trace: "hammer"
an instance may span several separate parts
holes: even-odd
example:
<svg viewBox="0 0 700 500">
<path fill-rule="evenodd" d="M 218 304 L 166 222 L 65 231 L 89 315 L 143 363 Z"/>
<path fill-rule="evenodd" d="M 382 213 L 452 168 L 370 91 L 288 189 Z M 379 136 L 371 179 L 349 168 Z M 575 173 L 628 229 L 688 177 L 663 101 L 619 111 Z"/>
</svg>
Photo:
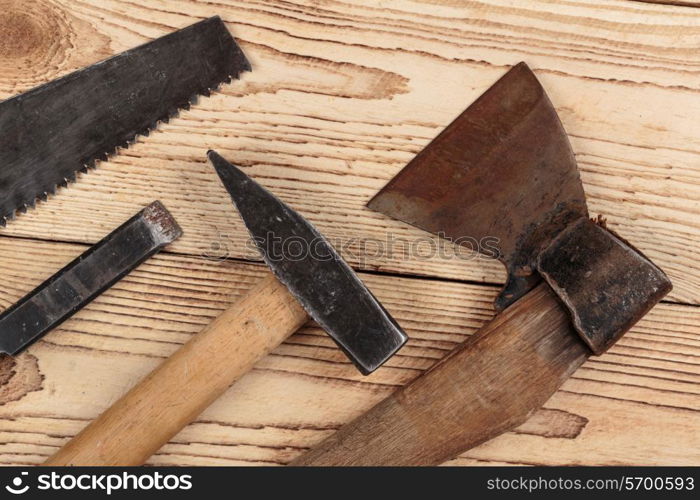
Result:
<svg viewBox="0 0 700 500">
<path fill-rule="evenodd" d="M 432 368 L 296 460 L 294 465 L 436 465 L 519 425 L 535 412 L 589 356 L 602 354 L 671 290 L 671 282 L 657 266 L 621 237 L 606 228 L 602 220 L 589 220 L 584 192 L 571 146 L 552 104 L 531 70 L 522 62 L 510 70 L 446 128 L 368 203 L 370 208 L 500 260 L 505 266 L 509 276 L 495 303 L 498 316 Z"/>
<path fill-rule="evenodd" d="M 275 348 L 312 317 L 322 327 L 363 374 L 369 374 L 379 367 L 407 341 L 406 334 L 335 250 L 308 221 L 214 151 L 209 151 L 208 156 L 272 273 L 213 321 L 44 463 L 53 466 L 68 465 L 117 466 L 140 465 L 194 419 L 261 358 Z"/>
</svg>

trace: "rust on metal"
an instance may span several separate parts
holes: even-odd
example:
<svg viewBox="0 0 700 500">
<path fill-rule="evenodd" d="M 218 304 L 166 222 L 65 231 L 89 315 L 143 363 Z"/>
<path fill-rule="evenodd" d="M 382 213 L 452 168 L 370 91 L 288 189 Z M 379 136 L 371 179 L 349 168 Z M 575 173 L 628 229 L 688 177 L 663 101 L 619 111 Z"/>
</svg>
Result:
<svg viewBox="0 0 700 500">
<path fill-rule="evenodd" d="M 638 250 L 608 230 L 588 219 L 580 219 L 561 232 L 539 256 L 537 269 L 569 310 L 575 329 L 595 354 L 602 354 L 671 290 L 672 286 L 667 276 Z"/>
<path fill-rule="evenodd" d="M 456 243 L 481 241 L 485 238 L 497 238 L 498 255 L 483 251 L 506 265 L 508 279 L 495 304 L 499 312 L 531 289 L 541 280 L 535 272 L 537 255 L 542 247 L 573 220 L 587 215 L 585 197 L 572 150 L 565 132 L 553 106 L 533 73 L 523 62 L 510 70 L 445 129 L 368 203 L 370 208 L 433 233 L 443 235 Z"/>
<path fill-rule="evenodd" d="M 368 203 L 370 208 L 449 239 L 458 244 L 465 240 L 471 246 L 475 240 L 491 239 L 489 247 L 478 246 L 481 252 L 497 258 L 505 264 L 508 274 L 506 283 L 495 303 L 498 312 L 522 297 L 544 278 L 569 311 L 576 330 L 594 353 L 604 352 L 671 289 L 671 283 L 663 272 L 629 244 L 589 220 L 585 197 L 574 156 L 562 124 L 544 90 L 528 67 L 521 63 L 511 69 L 444 130 Z M 496 242 L 497 252 L 489 252 Z"/>
</svg>

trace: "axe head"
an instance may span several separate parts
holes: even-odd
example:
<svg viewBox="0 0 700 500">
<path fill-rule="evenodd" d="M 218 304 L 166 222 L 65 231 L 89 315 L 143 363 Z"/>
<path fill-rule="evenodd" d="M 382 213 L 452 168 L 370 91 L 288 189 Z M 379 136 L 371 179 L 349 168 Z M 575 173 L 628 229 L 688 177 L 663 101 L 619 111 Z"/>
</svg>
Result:
<svg viewBox="0 0 700 500">
<path fill-rule="evenodd" d="M 458 244 L 467 245 L 500 260 L 506 267 L 508 279 L 496 302 L 496 309 L 500 311 L 535 286 L 540 279 L 535 272 L 537 256 L 541 248 L 573 219 L 587 216 L 585 196 L 573 153 L 566 134 L 553 106 L 535 76 L 525 63 L 519 63 L 500 79 L 445 129 L 368 203 L 370 208 L 433 233 L 442 235 Z"/>
<path fill-rule="evenodd" d="M 625 241 L 589 219 L 584 192 L 570 143 L 553 106 L 532 71 L 520 62 L 490 88 L 444 130 L 368 203 L 370 208 L 499 259 L 507 268 L 508 278 L 494 305 L 499 312 L 525 294 L 544 278 L 570 311 L 575 327 L 595 353 L 603 352 L 670 290 L 671 284 L 663 272 Z"/>
</svg>

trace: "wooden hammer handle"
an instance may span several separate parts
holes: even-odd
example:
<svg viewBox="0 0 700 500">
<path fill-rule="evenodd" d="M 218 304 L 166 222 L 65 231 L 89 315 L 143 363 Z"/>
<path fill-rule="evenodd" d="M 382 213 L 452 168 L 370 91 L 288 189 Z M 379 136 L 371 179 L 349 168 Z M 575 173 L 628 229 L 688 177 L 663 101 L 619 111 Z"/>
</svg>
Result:
<svg viewBox="0 0 700 500">
<path fill-rule="evenodd" d="M 301 305 L 274 276 L 270 275 L 257 285 L 245 296 L 225 311 L 88 426 L 45 463 L 52 466 L 69 465 L 119 466 L 140 465 L 194 419 L 261 358 L 277 346 L 307 321 L 308 317 Z"/>
<path fill-rule="evenodd" d="M 568 377 L 591 353 L 574 330 L 568 315 L 548 286 L 541 284 L 504 311 L 429 371 L 378 404 L 368 412 L 346 425 L 310 451 L 296 460 L 292 465 L 335 466 L 436 465 L 521 424 L 551 396 Z"/>
</svg>

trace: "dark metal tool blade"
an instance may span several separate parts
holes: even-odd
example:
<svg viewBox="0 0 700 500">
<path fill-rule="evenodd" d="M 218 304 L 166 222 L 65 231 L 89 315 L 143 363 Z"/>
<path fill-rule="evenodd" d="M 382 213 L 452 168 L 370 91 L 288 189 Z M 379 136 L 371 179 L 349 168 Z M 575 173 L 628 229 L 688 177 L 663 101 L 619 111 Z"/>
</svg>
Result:
<svg viewBox="0 0 700 500">
<path fill-rule="evenodd" d="M 570 144 L 555 110 L 535 75 L 523 62 L 513 67 L 445 129 L 368 203 L 370 208 L 434 233 L 444 235 L 458 243 L 477 244 L 478 250 L 503 262 L 508 272 L 507 280 L 494 305 L 499 312 L 522 297 L 544 278 L 570 311 L 576 330 L 595 353 L 599 355 L 613 344 L 672 288 L 668 277 L 639 251 L 597 223 L 589 220 L 583 188 Z M 481 245 L 482 239 L 489 239 L 490 246 Z M 488 252 L 495 246 L 495 255 Z"/>
<path fill-rule="evenodd" d="M 208 156 L 229 193 L 265 261 L 279 280 L 287 287 L 313 319 L 320 324 L 363 374 L 371 373 L 393 355 L 407 340 L 406 334 L 323 236 L 304 218 L 215 152 L 210 150 Z"/>
<path fill-rule="evenodd" d="M 166 121 L 182 108 L 188 108 L 197 95 L 209 95 L 211 90 L 250 69 L 250 65 L 219 17 L 213 17 L 75 72 L 0 103 L 0 224 L 13 217 L 17 209 L 23 211 L 37 200 L 54 193 L 57 186 L 75 180 L 76 172 L 85 170 L 134 141 L 137 135 L 146 135 L 161 121 Z"/>
<path fill-rule="evenodd" d="M 33 291 L 0 315 L 0 351 L 15 355 L 72 315 L 163 247 L 177 238 L 182 234 L 180 227 L 161 203 L 156 200 L 58 272 Z"/>
<path fill-rule="evenodd" d="M 367 204 L 370 208 L 433 233 L 443 235 L 455 242 L 474 247 L 504 263 L 509 277 L 496 302 L 496 309 L 500 311 L 532 289 L 540 280 L 535 270 L 540 249 L 573 220 L 587 216 L 586 202 L 576 163 L 566 134 L 554 108 L 535 76 L 523 62 L 510 70 L 449 125 Z M 497 254 L 491 254 L 491 245 L 482 244 L 486 237 L 497 245 Z"/>
</svg>

